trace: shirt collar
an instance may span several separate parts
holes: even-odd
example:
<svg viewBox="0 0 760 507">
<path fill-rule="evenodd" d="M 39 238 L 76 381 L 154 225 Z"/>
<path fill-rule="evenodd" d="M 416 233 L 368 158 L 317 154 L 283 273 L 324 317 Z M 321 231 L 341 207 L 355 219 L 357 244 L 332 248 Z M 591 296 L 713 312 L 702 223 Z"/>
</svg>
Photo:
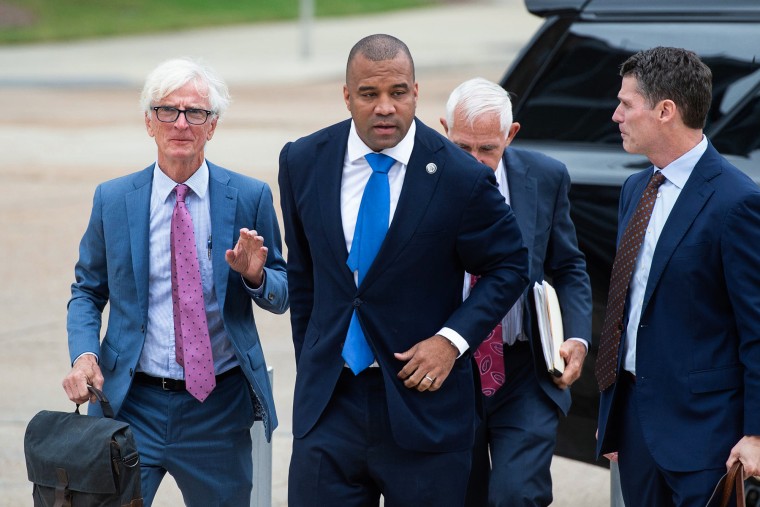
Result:
<svg viewBox="0 0 760 507">
<path fill-rule="evenodd" d="M 408 165 L 414 145 L 414 139 L 416 131 L 416 120 L 412 122 L 405 137 L 396 145 L 390 148 L 386 148 L 380 152 L 391 157 L 404 165 Z M 374 152 L 361 139 L 356 131 L 355 123 L 352 119 L 348 140 L 347 149 L 347 157 L 349 162 L 354 162 L 362 158 L 367 154 Z"/>
<path fill-rule="evenodd" d="M 703 155 L 707 148 L 707 138 L 703 135 L 701 141 L 693 148 L 680 157 L 661 169 L 655 167 L 655 171 L 660 169 L 666 178 L 680 189 L 683 188 L 691 173 L 698 162 Z"/>
<path fill-rule="evenodd" d="M 205 158 L 200 166 L 187 181 L 183 182 L 201 199 L 203 199 L 208 189 L 209 179 L 209 170 Z M 160 168 L 157 161 L 154 166 L 153 177 L 153 184 L 156 194 L 165 202 L 178 183 L 169 178 Z"/>
<path fill-rule="evenodd" d="M 497 168 L 495 172 L 495 176 L 498 184 L 502 185 L 507 182 L 507 178 L 506 167 L 503 158 L 500 158 Z"/>
</svg>

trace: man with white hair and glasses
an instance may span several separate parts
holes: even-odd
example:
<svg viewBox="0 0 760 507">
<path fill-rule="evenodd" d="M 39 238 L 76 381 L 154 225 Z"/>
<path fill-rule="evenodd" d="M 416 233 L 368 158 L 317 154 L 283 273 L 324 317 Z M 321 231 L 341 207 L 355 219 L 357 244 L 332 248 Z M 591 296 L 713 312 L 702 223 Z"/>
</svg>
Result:
<svg viewBox="0 0 760 507">
<path fill-rule="evenodd" d="M 251 427 L 256 417 L 263 420 L 267 439 L 277 424 L 271 388 L 251 304 L 278 314 L 288 309 L 287 277 L 271 192 L 266 183 L 226 170 L 205 159 L 204 150 L 230 100 L 226 84 L 212 69 L 191 59 L 173 59 L 160 64 L 147 78 L 142 94 L 145 126 L 157 145 L 157 161 L 143 170 L 99 185 L 95 192 L 91 217 L 81 242 L 68 309 L 68 337 L 72 368 L 62 383 L 69 399 L 79 404 L 91 399 L 87 384 L 103 389 L 117 418 L 130 424 L 139 448 L 143 503 L 149 507 L 166 472 L 174 476 L 187 506 L 248 506 L 252 484 Z M 110 306 L 107 333 L 100 341 L 101 314 L 107 302 Z M 89 415 L 102 415 L 101 406 L 91 402 Z"/>
</svg>

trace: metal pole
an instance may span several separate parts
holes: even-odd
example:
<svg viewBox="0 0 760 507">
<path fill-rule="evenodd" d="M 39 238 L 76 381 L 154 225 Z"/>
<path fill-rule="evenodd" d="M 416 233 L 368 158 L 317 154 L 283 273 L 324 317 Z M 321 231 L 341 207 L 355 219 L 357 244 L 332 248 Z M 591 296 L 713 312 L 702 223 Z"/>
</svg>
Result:
<svg viewBox="0 0 760 507">
<path fill-rule="evenodd" d="M 253 487 L 251 495 L 250 507 L 271 507 L 272 503 L 272 444 L 266 440 L 263 422 L 257 420 L 251 428 L 253 471 Z M 268 374 L 271 386 L 273 384 L 273 368 L 268 366 Z"/>
<path fill-rule="evenodd" d="M 315 0 L 299 0 L 299 14 L 301 30 L 301 55 L 303 59 L 309 59 L 311 55 L 311 48 L 312 38 L 311 34 L 315 10 Z"/>
<path fill-rule="evenodd" d="M 619 468 L 617 462 L 610 462 L 611 494 L 611 498 L 610 507 L 625 507 L 623 499 L 620 485 L 620 481 Z"/>
</svg>

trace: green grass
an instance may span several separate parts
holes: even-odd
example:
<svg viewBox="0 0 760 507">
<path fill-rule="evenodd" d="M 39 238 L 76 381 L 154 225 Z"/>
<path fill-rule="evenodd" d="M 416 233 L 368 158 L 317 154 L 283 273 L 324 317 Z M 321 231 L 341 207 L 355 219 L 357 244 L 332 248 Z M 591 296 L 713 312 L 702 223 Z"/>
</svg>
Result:
<svg viewBox="0 0 760 507">
<path fill-rule="evenodd" d="M 299 0 L 0 0 L 0 28 L 0 44 L 69 40 L 96 37 L 157 32 L 197 27 L 296 19 L 299 14 Z M 441 0 L 314 0 L 316 16 L 336 16 L 387 11 L 436 4 Z"/>
</svg>

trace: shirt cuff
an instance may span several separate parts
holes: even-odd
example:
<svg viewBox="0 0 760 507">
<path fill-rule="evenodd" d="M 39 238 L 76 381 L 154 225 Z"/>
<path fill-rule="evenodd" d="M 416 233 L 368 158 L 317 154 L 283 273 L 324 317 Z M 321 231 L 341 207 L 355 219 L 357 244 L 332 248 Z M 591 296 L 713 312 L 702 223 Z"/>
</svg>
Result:
<svg viewBox="0 0 760 507">
<path fill-rule="evenodd" d="M 99 359 L 98 355 L 92 352 L 85 352 L 81 354 L 72 362 L 72 367 L 74 363 L 82 357 L 86 355 L 91 355 L 95 357 L 97 363 L 99 364 Z"/>
<path fill-rule="evenodd" d="M 589 344 L 587 340 L 582 338 L 575 337 L 571 337 L 567 339 L 567 341 L 571 340 L 580 342 L 585 346 L 587 354 L 588 352 Z"/>
<path fill-rule="evenodd" d="M 442 336 L 449 340 L 454 347 L 458 349 L 459 353 L 458 358 L 463 354 L 469 349 L 469 345 L 467 341 L 457 332 L 450 328 L 444 327 L 437 334 Z"/>
<path fill-rule="evenodd" d="M 257 288 L 252 288 L 245 278 L 241 275 L 242 282 L 246 288 L 252 296 L 257 298 L 262 297 L 264 293 L 264 289 L 266 282 L 266 269 L 264 269 L 262 276 L 262 281 L 261 285 Z"/>
</svg>

